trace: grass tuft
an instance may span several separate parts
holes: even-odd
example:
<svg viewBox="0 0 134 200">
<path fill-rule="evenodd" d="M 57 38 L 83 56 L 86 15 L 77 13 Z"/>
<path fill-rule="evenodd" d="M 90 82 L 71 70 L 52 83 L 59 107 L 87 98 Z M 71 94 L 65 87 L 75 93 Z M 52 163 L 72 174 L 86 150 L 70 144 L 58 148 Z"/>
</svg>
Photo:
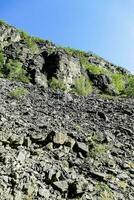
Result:
<svg viewBox="0 0 134 200">
<path fill-rule="evenodd" d="M 20 99 L 27 94 L 28 94 L 28 90 L 22 87 L 19 87 L 10 92 L 10 97 L 11 97 L 15 99 Z"/>
<path fill-rule="evenodd" d="M 74 92 L 75 92 L 80 95 L 83 96 L 89 96 L 87 95 L 91 94 L 92 90 L 92 86 L 91 81 L 82 75 L 80 78 L 76 79 L 74 87 Z"/>
</svg>

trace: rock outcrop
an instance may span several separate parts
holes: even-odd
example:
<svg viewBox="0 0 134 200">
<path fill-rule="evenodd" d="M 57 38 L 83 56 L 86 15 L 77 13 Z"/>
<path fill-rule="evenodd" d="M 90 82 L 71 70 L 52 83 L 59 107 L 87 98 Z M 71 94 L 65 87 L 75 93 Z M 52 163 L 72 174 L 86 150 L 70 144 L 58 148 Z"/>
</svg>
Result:
<svg viewBox="0 0 134 200">
<path fill-rule="evenodd" d="M 44 41 L 37 38 L 31 37 L 24 32 L 18 30 L 13 27 L 8 25 L 4 23 L 0 23 L 0 47 L 4 57 L 5 57 L 5 64 L 8 64 L 9 60 L 16 60 L 20 62 L 30 78 L 30 82 L 39 86 L 46 88 L 49 86 L 55 84 L 50 84 L 53 80 L 53 78 L 60 81 L 60 83 L 57 87 L 62 84 L 64 86 L 64 90 L 73 91 L 77 88 L 76 83 L 83 76 L 89 81 L 93 88 L 93 92 L 104 92 L 110 94 L 118 94 L 123 91 L 118 91 L 113 76 L 115 74 L 123 76 L 117 79 L 118 82 L 120 78 L 124 80 L 130 73 L 125 69 L 112 64 L 97 56 L 91 53 L 87 53 L 80 51 L 67 48 L 57 47 L 52 43 L 48 41 Z M 86 83 L 80 83 L 84 85 Z M 123 89 L 125 88 L 125 83 Z"/>
</svg>

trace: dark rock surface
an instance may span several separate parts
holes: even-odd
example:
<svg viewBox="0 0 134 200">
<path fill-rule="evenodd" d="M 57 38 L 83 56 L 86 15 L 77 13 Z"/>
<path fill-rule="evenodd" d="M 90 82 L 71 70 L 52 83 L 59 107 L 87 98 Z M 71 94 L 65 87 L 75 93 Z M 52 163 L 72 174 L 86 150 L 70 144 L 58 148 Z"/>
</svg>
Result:
<svg viewBox="0 0 134 200">
<path fill-rule="evenodd" d="M 55 92 L 48 89 L 45 90 L 31 84 L 24 84 L 0 79 L 0 200 L 29 200 L 34 199 L 41 200 L 48 199 L 53 200 L 78 199 L 85 200 L 89 199 L 94 200 L 105 199 L 130 200 L 134 200 L 134 185 L 133 181 L 134 177 L 134 99 L 122 98 L 106 99 L 100 96 L 92 95 L 85 97 L 80 97 L 72 94 L 62 93 Z M 27 94 L 17 99 L 11 95 L 11 91 L 19 87 L 23 87 L 28 90 Z"/>
</svg>

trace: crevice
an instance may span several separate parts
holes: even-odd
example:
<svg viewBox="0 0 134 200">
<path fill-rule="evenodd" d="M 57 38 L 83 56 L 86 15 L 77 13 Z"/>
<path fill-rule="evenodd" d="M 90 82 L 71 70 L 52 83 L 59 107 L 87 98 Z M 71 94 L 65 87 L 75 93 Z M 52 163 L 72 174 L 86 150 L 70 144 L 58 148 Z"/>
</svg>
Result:
<svg viewBox="0 0 134 200">
<path fill-rule="evenodd" d="M 46 74 L 48 79 L 48 80 L 52 78 L 52 77 L 56 77 L 56 73 L 59 68 L 59 59 L 60 59 L 58 54 L 55 53 L 55 52 L 49 55 L 45 52 L 43 52 L 42 55 L 44 57 L 45 61 L 45 63 L 43 67 L 42 72 Z"/>
</svg>

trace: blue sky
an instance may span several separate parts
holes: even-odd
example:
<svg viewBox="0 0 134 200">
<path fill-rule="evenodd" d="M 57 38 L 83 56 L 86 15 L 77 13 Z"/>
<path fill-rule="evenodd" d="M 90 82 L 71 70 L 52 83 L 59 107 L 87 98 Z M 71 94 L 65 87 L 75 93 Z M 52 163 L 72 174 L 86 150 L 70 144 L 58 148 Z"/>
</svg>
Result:
<svg viewBox="0 0 134 200">
<path fill-rule="evenodd" d="M 134 0 L 66 0 L 4 0 L 0 2 L 0 18 L 17 27 L 26 31 L 35 36 L 41 37 L 45 39 L 49 39 L 59 45 L 68 46 L 88 51 L 92 51 L 97 54 L 114 63 L 125 67 L 133 72 L 134 72 Z"/>
</svg>

